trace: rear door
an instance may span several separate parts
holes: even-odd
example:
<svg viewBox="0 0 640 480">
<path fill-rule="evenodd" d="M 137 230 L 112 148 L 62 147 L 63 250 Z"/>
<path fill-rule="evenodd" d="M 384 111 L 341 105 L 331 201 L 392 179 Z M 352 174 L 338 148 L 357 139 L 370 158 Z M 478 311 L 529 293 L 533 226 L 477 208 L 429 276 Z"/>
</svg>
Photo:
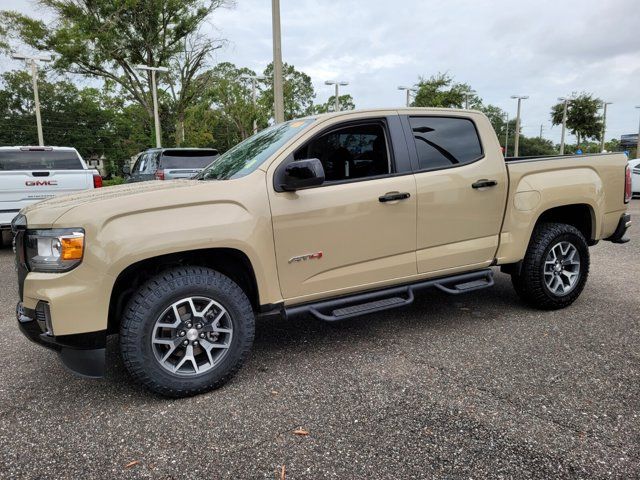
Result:
<svg viewBox="0 0 640 480">
<path fill-rule="evenodd" d="M 214 149 L 183 149 L 185 150 L 176 149 L 174 150 L 165 150 L 162 155 L 160 161 L 160 168 L 164 173 L 165 180 L 185 178 L 191 178 L 200 172 L 218 157 L 218 151 Z"/>
<path fill-rule="evenodd" d="M 398 115 L 387 117 L 337 123 L 316 134 L 277 166 L 274 176 L 289 162 L 309 158 L 318 158 L 323 164 L 326 179 L 323 185 L 293 192 L 278 191 L 274 181 L 269 187 L 278 273 L 283 297 L 287 299 L 311 300 L 314 295 L 325 294 L 337 295 L 416 275 L 415 249 L 416 243 L 416 198 L 415 181 L 410 168 L 406 143 Z"/>
<path fill-rule="evenodd" d="M 402 116 L 413 159 L 417 191 L 417 263 L 418 273 L 450 273 L 489 266 L 492 262 L 497 250 L 508 188 L 507 172 L 497 141 L 489 123 L 480 115 L 461 114 Z"/>
<path fill-rule="evenodd" d="M 71 193 L 82 190 L 93 188 L 92 172 L 86 170 L 83 162 L 76 151 L 71 149 L 57 150 L 46 148 L 33 148 L 0 150 L 0 212 L 3 216 L 2 224 L 7 216 L 15 216 L 20 209 L 32 203 L 59 195 Z"/>
</svg>

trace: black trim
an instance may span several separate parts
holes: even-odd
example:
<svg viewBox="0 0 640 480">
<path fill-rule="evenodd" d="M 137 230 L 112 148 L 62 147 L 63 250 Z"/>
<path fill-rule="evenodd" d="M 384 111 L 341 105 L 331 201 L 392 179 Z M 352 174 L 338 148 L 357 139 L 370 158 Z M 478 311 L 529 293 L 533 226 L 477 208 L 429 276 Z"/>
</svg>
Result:
<svg viewBox="0 0 640 480">
<path fill-rule="evenodd" d="M 105 367 L 106 330 L 69 335 L 54 336 L 42 331 L 36 319 L 37 315 L 35 310 L 24 308 L 21 301 L 16 305 L 16 316 L 20 331 L 31 341 L 48 349 L 58 352 L 63 363 L 67 368 L 77 374 L 88 377 L 100 377 L 104 375 Z"/>
<path fill-rule="evenodd" d="M 630 214 L 624 214 L 620 219 L 616 228 L 615 232 L 609 237 L 604 240 L 613 242 L 611 243 L 616 243 L 620 244 L 629 242 L 630 238 L 624 238 L 624 236 L 628 230 L 631 219 Z"/>
<path fill-rule="evenodd" d="M 20 209 L 3 209 L 5 210 L 0 210 L 0 214 L 9 213 L 15 213 L 20 211 Z"/>
<path fill-rule="evenodd" d="M 599 153 L 577 154 L 551 155 L 553 156 L 546 155 L 532 156 L 506 157 L 504 159 L 506 163 L 523 163 L 535 161 L 539 161 L 558 160 L 570 158 L 578 159 L 587 157 L 600 156 L 613 155 L 621 152 L 611 152 L 609 153 Z"/>
<path fill-rule="evenodd" d="M 434 287 L 450 294 L 461 294 L 489 287 L 494 285 L 492 269 L 483 269 L 477 271 L 441 277 L 360 293 L 307 303 L 284 308 L 284 314 L 286 318 L 302 314 L 309 313 L 321 320 L 330 322 L 350 318 L 361 315 L 395 308 L 411 304 L 414 298 L 414 293 L 419 290 Z M 369 308 L 337 316 L 327 312 L 343 307 L 356 306 L 368 303 L 372 303 L 383 298 L 399 300 L 391 303 L 375 305 Z M 406 298 L 396 297 L 403 294 Z"/>
</svg>

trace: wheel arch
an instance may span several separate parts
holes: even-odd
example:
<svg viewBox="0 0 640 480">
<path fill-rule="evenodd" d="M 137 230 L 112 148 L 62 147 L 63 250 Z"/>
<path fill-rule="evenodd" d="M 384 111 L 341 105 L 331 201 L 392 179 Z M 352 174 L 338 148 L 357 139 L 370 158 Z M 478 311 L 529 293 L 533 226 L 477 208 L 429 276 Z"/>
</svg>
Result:
<svg viewBox="0 0 640 480">
<path fill-rule="evenodd" d="M 108 313 L 108 333 L 118 333 L 122 313 L 129 299 L 144 282 L 168 268 L 179 266 L 196 266 L 212 268 L 233 280 L 246 294 L 254 310 L 259 310 L 260 306 L 259 288 L 254 268 L 248 256 L 243 251 L 233 248 L 219 248 L 202 249 L 182 251 L 146 258 L 127 266 L 116 278 L 111 291 Z"/>
<path fill-rule="evenodd" d="M 585 203 L 577 203 L 573 204 L 560 205 L 548 208 L 540 213 L 537 218 L 532 227 L 532 233 L 540 223 L 552 222 L 555 223 L 562 223 L 574 226 L 582 233 L 589 245 L 595 244 L 597 236 L 597 222 L 594 208 L 590 205 Z"/>
</svg>

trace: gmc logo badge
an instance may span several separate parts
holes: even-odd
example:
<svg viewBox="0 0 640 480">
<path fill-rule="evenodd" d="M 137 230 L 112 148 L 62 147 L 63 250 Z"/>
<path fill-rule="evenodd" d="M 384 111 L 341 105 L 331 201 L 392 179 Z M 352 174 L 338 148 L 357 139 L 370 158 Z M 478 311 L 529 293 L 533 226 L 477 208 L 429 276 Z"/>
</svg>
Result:
<svg viewBox="0 0 640 480">
<path fill-rule="evenodd" d="M 25 185 L 29 187 L 38 186 L 56 186 L 58 181 L 54 180 L 30 180 L 25 182 Z"/>
</svg>

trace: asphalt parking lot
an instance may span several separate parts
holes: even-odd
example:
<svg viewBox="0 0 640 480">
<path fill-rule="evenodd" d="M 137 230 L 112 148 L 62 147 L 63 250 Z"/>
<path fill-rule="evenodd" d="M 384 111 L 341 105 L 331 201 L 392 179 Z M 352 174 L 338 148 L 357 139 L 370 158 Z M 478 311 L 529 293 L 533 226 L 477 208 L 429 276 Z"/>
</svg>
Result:
<svg viewBox="0 0 640 480">
<path fill-rule="evenodd" d="M 247 364 L 230 384 L 215 392 L 184 400 L 167 400 L 148 393 L 130 381 L 117 354 L 116 341 L 109 342 L 111 366 L 105 380 L 84 380 L 67 373 L 52 353 L 28 342 L 15 327 L 14 307 L 18 297 L 11 250 L 0 250 L 0 347 L 3 351 L 0 373 L 0 478 L 280 478 L 284 464 L 287 478 L 640 478 L 640 227 L 640 200 L 633 200 L 631 208 L 635 224 L 630 244 L 614 245 L 604 241 L 592 249 L 592 269 L 586 289 L 576 303 L 564 311 L 542 312 L 525 308 L 518 301 L 507 276 L 498 275 L 495 288 L 453 298 L 434 291 L 421 296 L 411 307 L 331 325 L 305 317 L 295 321 L 271 320 L 258 323 L 254 351 Z M 300 426 L 309 433 L 303 436 L 292 433 Z"/>
</svg>

